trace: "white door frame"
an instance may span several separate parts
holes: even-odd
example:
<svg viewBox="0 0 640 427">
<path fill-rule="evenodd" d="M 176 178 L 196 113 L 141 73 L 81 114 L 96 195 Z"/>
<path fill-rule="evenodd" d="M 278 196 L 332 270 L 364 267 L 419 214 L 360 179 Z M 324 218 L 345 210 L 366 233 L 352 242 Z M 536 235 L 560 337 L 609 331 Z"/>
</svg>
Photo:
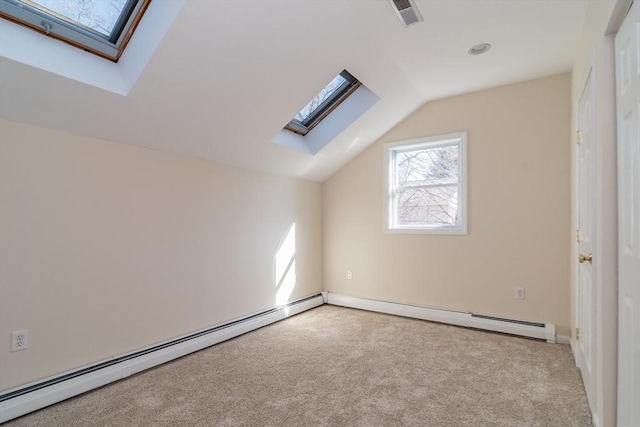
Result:
<svg viewBox="0 0 640 427">
<path fill-rule="evenodd" d="M 580 254 L 579 229 L 581 222 L 581 179 L 582 169 L 580 165 L 581 148 L 578 143 L 575 153 L 575 179 L 576 187 L 575 196 L 576 216 L 575 220 L 576 230 L 575 256 L 572 260 L 575 270 L 574 294 L 576 298 L 575 305 L 575 323 L 576 329 L 573 334 L 572 347 L 573 353 L 576 360 L 576 365 L 580 368 L 591 411 L 595 420 L 597 418 L 598 400 L 597 392 L 598 350 L 596 308 L 598 304 L 597 281 L 595 272 L 596 264 L 591 263 L 591 290 L 590 295 L 583 295 L 581 288 L 581 266 L 577 259 Z M 593 51 L 586 71 L 581 93 L 577 100 L 575 122 L 576 137 L 579 143 L 582 127 L 583 112 L 581 105 L 584 96 L 588 94 L 590 98 L 590 107 L 588 120 L 590 129 L 592 164 L 591 172 L 592 176 L 590 189 L 592 200 L 591 225 L 592 223 L 590 253 L 584 255 L 591 255 L 593 259 L 597 261 L 596 246 L 596 229 L 597 225 L 596 210 L 597 201 L 596 170 L 596 110 L 597 106 L 596 89 L 595 51 Z M 589 340 L 589 366 L 587 366 L 587 357 L 583 352 L 581 343 Z M 589 307 L 583 307 L 584 297 L 588 297 L 590 302 Z M 586 316 L 590 327 L 584 328 L 584 320 Z M 583 139 L 582 144 L 587 143 Z"/>
<path fill-rule="evenodd" d="M 619 427 L 631 427 L 640 425 L 640 252 L 640 179 L 639 175 L 640 167 L 640 121 L 638 107 L 640 103 L 640 42 L 638 33 L 640 29 L 640 0 L 636 0 L 619 29 L 615 45 L 617 150 L 618 188 L 618 376 L 617 423 Z"/>
<path fill-rule="evenodd" d="M 596 376 L 598 381 L 595 399 L 592 405 L 593 424 L 597 427 L 612 427 L 616 425 L 617 407 L 617 372 L 620 343 L 618 339 L 618 224 L 616 145 L 616 128 L 615 124 L 616 102 L 615 90 L 614 37 L 620 26 L 632 0 L 615 0 L 615 3 L 607 4 L 606 9 L 611 14 L 607 17 L 601 15 L 605 6 L 593 9 L 589 6 L 588 17 L 601 17 L 602 21 L 597 25 L 603 32 L 600 34 L 588 33 L 591 50 L 581 62 L 583 69 L 574 74 L 575 83 L 574 88 L 574 119 L 577 119 L 578 96 L 583 92 L 578 93 L 584 86 L 588 69 L 597 70 L 597 77 L 593 70 L 591 75 L 596 89 L 597 125 L 596 137 L 597 161 L 597 211 L 598 215 L 596 219 L 597 239 L 594 262 L 597 268 L 596 285 L 597 299 L 596 304 L 596 331 L 598 342 L 597 354 L 598 360 Z M 572 287 L 573 295 L 572 308 L 577 309 L 577 254 L 572 244 Z M 577 344 L 573 330 L 571 344 L 577 362 Z M 572 202 L 577 203 L 576 170 L 572 176 L 576 198 Z M 572 314 L 572 320 L 577 327 L 577 311 Z M 577 205 L 574 205 L 573 225 L 577 227 L 575 215 Z M 575 243 L 575 233 L 571 239 Z M 572 151 L 577 148 L 573 143 Z M 577 121 L 573 125 L 578 129 Z"/>
</svg>

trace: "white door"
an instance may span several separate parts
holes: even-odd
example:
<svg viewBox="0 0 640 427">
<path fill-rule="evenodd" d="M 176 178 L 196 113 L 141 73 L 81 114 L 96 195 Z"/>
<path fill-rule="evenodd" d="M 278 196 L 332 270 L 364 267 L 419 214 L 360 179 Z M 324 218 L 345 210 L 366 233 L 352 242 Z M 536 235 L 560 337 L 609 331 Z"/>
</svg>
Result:
<svg viewBox="0 0 640 427">
<path fill-rule="evenodd" d="M 578 227 L 577 238 L 577 291 L 577 322 L 576 339 L 577 343 L 576 360 L 581 372 L 588 399 L 593 413 L 596 409 L 596 335 L 595 325 L 596 315 L 595 311 L 596 301 L 594 253 L 595 243 L 595 217 L 596 213 L 595 194 L 596 187 L 595 164 L 595 115 L 593 74 L 591 70 L 579 101 L 578 112 L 577 183 L 577 223 Z"/>
<path fill-rule="evenodd" d="M 615 39 L 618 154 L 618 260 L 619 325 L 618 338 L 618 427 L 640 427 L 640 139 L 640 120 L 638 111 L 640 102 L 640 57 L 639 53 L 640 27 L 640 1 L 636 0 L 624 21 Z"/>
</svg>

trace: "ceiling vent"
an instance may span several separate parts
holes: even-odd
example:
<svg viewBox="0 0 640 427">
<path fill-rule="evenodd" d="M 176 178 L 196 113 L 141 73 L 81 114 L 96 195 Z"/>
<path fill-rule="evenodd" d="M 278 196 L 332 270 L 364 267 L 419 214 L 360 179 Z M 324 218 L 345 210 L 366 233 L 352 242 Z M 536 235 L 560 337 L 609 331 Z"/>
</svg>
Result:
<svg viewBox="0 0 640 427">
<path fill-rule="evenodd" d="M 402 22 L 405 26 L 409 26 L 419 22 L 424 21 L 416 5 L 414 0 L 390 0 L 391 3 L 396 13 Z"/>
</svg>

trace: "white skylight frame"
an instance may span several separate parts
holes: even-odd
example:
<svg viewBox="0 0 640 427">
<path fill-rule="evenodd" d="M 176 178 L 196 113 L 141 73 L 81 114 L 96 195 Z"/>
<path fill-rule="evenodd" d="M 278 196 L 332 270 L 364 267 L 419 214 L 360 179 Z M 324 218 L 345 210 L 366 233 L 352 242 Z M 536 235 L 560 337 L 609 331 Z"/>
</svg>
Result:
<svg viewBox="0 0 640 427">
<path fill-rule="evenodd" d="M 122 96 L 127 96 L 134 86 L 169 29 L 185 5 L 187 0 L 174 0 L 170 1 L 153 1 L 145 12 L 144 19 L 140 21 L 137 29 L 117 63 L 47 36 L 28 27 L 5 19 L 0 19 L 0 57 L 37 69 L 52 73 L 64 78 L 95 87 Z"/>
<path fill-rule="evenodd" d="M 296 115 L 283 129 L 305 136 L 308 133 L 354 92 L 357 89 L 361 86 L 361 82 L 347 71 L 345 69 L 333 79 L 311 100 Z M 339 83 L 337 87 L 333 87 L 335 83 Z"/>
<path fill-rule="evenodd" d="M 109 36 L 104 35 L 68 18 L 54 13 L 50 13 L 43 7 L 39 7 L 33 3 L 37 3 L 37 0 L 0 0 L 0 17 L 27 27 L 53 38 L 63 41 L 74 46 L 115 62 L 120 58 L 138 23 L 152 0 L 127 0 L 120 16 L 116 23 L 112 32 Z"/>
<path fill-rule="evenodd" d="M 304 153 L 312 155 L 316 155 L 331 142 L 339 137 L 339 135 L 354 123 L 381 99 L 363 84 L 362 84 L 342 102 L 315 127 L 305 135 L 282 129 L 271 138 L 271 142 L 280 146 L 297 150 Z"/>
</svg>

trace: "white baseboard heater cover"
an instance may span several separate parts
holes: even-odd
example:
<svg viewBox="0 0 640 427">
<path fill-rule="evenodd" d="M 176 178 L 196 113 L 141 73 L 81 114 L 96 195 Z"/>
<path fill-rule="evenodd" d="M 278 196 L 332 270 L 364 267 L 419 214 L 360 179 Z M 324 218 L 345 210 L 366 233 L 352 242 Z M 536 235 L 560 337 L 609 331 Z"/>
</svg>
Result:
<svg viewBox="0 0 640 427">
<path fill-rule="evenodd" d="M 238 319 L 140 350 L 73 371 L 3 392 L 0 396 L 0 424 L 7 421 L 126 377 L 177 358 L 230 339 L 326 303 L 326 294 L 319 293 L 278 307 Z"/>
<path fill-rule="evenodd" d="M 98 363 L 93 365 L 3 392 L 0 396 L 0 423 L 10 420 L 61 401 L 180 357 L 238 336 L 326 303 L 336 305 L 408 317 L 541 339 L 551 343 L 556 343 L 555 325 L 520 321 L 447 310 L 380 301 L 323 292 L 290 303 L 286 305 L 238 319 L 181 337 L 147 348 Z"/>
<path fill-rule="evenodd" d="M 504 333 L 540 339 L 545 340 L 550 343 L 556 343 L 555 325 L 548 323 L 538 323 L 507 319 L 464 312 L 453 311 L 442 309 L 432 308 L 380 301 L 329 293 L 328 298 L 329 304 L 378 312 L 425 320 Z"/>
</svg>

